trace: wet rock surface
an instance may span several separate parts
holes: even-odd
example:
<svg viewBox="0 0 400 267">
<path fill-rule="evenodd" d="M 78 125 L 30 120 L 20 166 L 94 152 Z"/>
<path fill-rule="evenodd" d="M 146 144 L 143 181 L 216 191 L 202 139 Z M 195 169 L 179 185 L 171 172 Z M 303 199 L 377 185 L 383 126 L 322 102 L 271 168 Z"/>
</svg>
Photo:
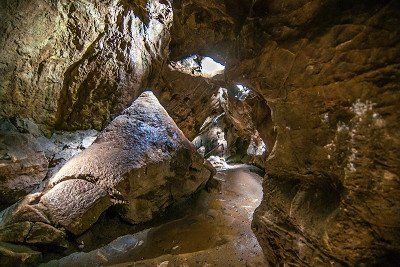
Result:
<svg viewBox="0 0 400 267">
<path fill-rule="evenodd" d="M 172 212 L 173 216 L 164 219 L 154 226 L 134 234 L 131 233 L 136 229 L 125 226 L 121 227 L 125 231 L 120 231 L 117 235 L 122 235 L 117 238 L 111 234 L 116 228 L 109 224 L 110 231 L 99 239 L 97 234 L 89 235 L 81 240 L 84 244 L 91 244 L 90 238 L 96 239 L 100 243 L 107 242 L 102 248 L 91 251 L 87 251 L 90 247 L 85 248 L 85 252 L 78 252 L 56 261 L 49 262 L 44 266 L 82 266 L 107 265 L 128 266 L 132 265 L 145 266 L 178 266 L 186 265 L 193 266 L 209 265 L 214 266 L 266 266 L 261 248 L 259 246 L 250 226 L 253 212 L 260 202 L 262 197 L 261 177 L 244 170 L 233 170 L 217 174 L 214 179 L 218 179 L 221 185 L 220 189 L 212 189 L 208 191 L 202 191 L 192 202 L 185 205 Z M 118 226 L 118 221 L 113 223 Z"/>
</svg>

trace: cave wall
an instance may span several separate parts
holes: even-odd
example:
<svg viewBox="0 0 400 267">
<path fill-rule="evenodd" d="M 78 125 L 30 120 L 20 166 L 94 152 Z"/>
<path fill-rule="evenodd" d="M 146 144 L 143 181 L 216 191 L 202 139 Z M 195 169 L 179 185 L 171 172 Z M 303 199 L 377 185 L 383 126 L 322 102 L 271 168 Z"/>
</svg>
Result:
<svg viewBox="0 0 400 267">
<path fill-rule="evenodd" d="M 341 264 L 377 264 L 398 258 L 400 249 L 400 164 L 398 154 L 400 146 L 399 124 L 400 32 L 398 27 L 400 6 L 396 1 L 315 1 L 263 1 L 264 15 L 254 12 L 243 27 L 237 46 L 241 48 L 227 68 L 227 80 L 241 82 L 261 93 L 272 111 L 272 120 L 277 131 L 277 139 L 274 149 L 265 163 L 267 174 L 264 184 L 264 200 L 254 216 L 253 227 L 268 259 L 274 263 L 285 261 L 300 265 Z"/>
<path fill-rule="evenodd" d="M 173 60 L 179 60 L 191 54 L 202 54 L 210 56 L 217 60 L 224 62 L 230 47 L 232 43 L 230 41 L 234 39 L 238 30 L 239 16 L 234 16 L 230 15 L 230 10 L 242 10 L 242 4 L 236 8 L 226 9 L 226 2 L 231 2 L 234 6 L 237 1 L 212 1 L 202 0 L 198 1 L 194 0 L 178 0 L 173 2 L 174 17 L 171 31 L 170 58 Z"/>
<path fill-rule="evenodd" d="M 250 6 L 235 0 L 234 4 L 216 0 L 201 2 L 199 10 L 210 10 L 216 6 L 222 7 L 223 13 L 208 12 L 208 20 L 202 23 L 211 25 L 223 15 L 228 17 L 233 35 L 225 35 L 227 39 L 221 45 L 220 41 L 209 37 L 216 36 L 218 31 L 211 27 L 199 31 L 206 34 L 207 48 L 192 45 L 199 38 L 186 33 L 171 49 L 177 55 L 179 50 L 200 53 L 210 50 L 217 57 L 221 55 L 226 62 L 225 84 L 243 84 L 260 94 L 271 110 L 271 120 L 266 116 L 253 116 L 254 123 L 266 142 L 274 145 L 264 163 L 267 174 L 264 183 L 264 200 L 254 216 L 253 228 L 268 260 L 273 264 L 284 262 L 297 265 L 324 265 L 395 264 L 400 256 L 400 177 L 400 164 L 398 154 L 400 146 L 399 123 L 400 34 L 399 30 L 400 8 L 398 1 L 364 1 L 314 0 L 292 1 L 256 0 Z M 199 26 L 188 23 L 185 30 L 192 33 L 198 31 Z M 184 19 L 194 12 L 180 8 L 181 15 Z M 193 5 L 191 1 L 179 1 L 181 7 Z M 247 10 L 244 18 L 238 19 L 243 10 Z M 244 108 L 235 105 L 232 110 L 236 111 Z"/>
<path fill-rule="evenodd" d="M 39 125 L 41 130 L 49 134 L 55 130 L 101 129 L 114 117 L 125 108 L 145 90 L 152 89 L 185 134 L 191 139 L 195 137 L 211 108 L 211 95 L 217 87 L 201 77 L 195 77 L 178 71 L 169 65 L 171 33 L 179 30 L 171 30 L 173 18 L 172 3 L 168 1 L 128 1 L 120 0 L 98 1 L 53 1 L 41 0 L 34 3 L 30 1 L 10 1 L 2 0 L 0 4 L 1 19 L 0 52 L 0 118 L 30 118 Z M 191 52 L 181 48 L 179 53 L 184 56 Z M 212 12 L 219 12 L 217 7 L 213 7 Z M 221 43 L 222 34 L 216 40 Z M 182 35 L 174 34 L 175 40 Z M 175 15 L 177 22 L 180 17 Z M 220 20 L 226 20 L 223 15 Z M 206 35 L 202 32 L 199 37 Z M 204 30 L 208 29 L 203 25 Z"/>
<path fill-rule="evenodd" d="M 0 4 L 1 16 L 0 56 L 1 60 L 0 89 L 0 117 L 30 117 L 44 129 L 51 130 L 55 128 L 72 130 L 87 128 L 101 129 L 107 121 L 131 103 L 143 90 L 147 79 L 164 60 L 169 42 L 169 30 L 172 20 L 171 4 L 167 1 L 125 1 L 52 1 L 42 0 L 33 2 L 24 0 L 18 1 L 2 0 Z"/>
<path fill-rule="evenodd" d="M 214 105 L 212 98 L 212 95 L 218 91 L 218 86 L 210 82 L 209 79 L 199 76 L 194 76 L 182 72 L 169 65 L 165 65 L 157 78 L 152 80 L 150 86 L 153 90 L 155 94 L 179 127 L 185 134 L 189 140 L 193 140 L 199 132 L 202 125 L 208 116 L 213 113 Z"/>
</svg>

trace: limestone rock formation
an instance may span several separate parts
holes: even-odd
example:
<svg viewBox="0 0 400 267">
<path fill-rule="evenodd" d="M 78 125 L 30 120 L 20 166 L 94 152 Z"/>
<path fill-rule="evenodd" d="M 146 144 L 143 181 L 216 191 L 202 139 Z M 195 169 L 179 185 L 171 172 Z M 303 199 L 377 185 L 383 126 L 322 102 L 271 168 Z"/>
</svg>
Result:
<svg viewBox="0 0 400 267">
<path fill-rule="evenodd" d="M 157 96 L 160 102 L 189 140 L 193 140 L 199 132 L 202 125 L 205 120 L 213 110 L 213 104 L 212 95 L 218 91 L 218 85 L 210 83 L 209 79 L 184 73 L 170 65 L 164 67 L 161 71 L 158 79 L 153 80 L 151 86 L 155 88 L 154 92 Z"/>
<path fill-rule="evenodd" d="M 0 207 L 6 207 L 14 203 L 37 187 L 43 180 L 51 177 L 71 158 L 89 146 L 97 136 L 98 132 L 94 130 L 85 130 L 73 132 L 56 132 L 49 138 L 43 135 L 38 126 L 31 119 L 23 119 L 12 118 L 0 120 L 0 153 L 1 157 L 0 172 Z"/>
<path fill-rule="evenodd" d="M 113 204 L 117 204 L 120 214 L 126 219 L 135 223 L 150 220 L 168 206 L 183 200 L 202 188 L 213 173 L 212 167 L 205 165 L 203 159 L 179 129 L 151 92 L 145 92 L 127 109 L 107 126 L 91 146 L 70 160 L 49 180 L 44 182 L 42 190 L 28 195 L 22 200 L 0 213 L 0 241 L 34 244 L 51 244 L 62 247 L 66 246 L 66 231 L 79 236 L 96 222 L 100 215 Z"/>
<path fill-rule="evenodd" d="M 111 205 L 111 202 L 106 190 L 95 184 L 82 179 L 76 179 L 72 176 L 69 180 L 59 182 L 41 197 L 40 202 L 46 209 L 49 219 L 57 225 L 60 225 L 73 234 L 78 235 L 82 233 L 89 228 L 92 224 L 96 222 L 101 213 Z M 85 178 L 84 173 L 81 178 Z"/>
<path fill-rule="evenodd" d="M 399 191 L 400 162 L 396 152 L 400 147 L 399 127 L 400 115 L 397 107 L 400 102 L 399 87 L 400 58 L 399 5 L 398 1 L 323 1 L 319 0 L 287 1 L 260 0 L 252 1 L 225 1 L 224 5 L 219 1 L 178 1 L 176 15 L 178 19 L 174 20 L 171 51 L 173 56 L 182 57 L 182 53 L 211 53 L 226 62 L 225 80 L 227 84 L 241 84 L 257 92 L 273 114 L 268 121 L 257 115 L 252 118 L 257 130 L 269 148 L 269 156 L 265 158 L 264 165 L 267 172 L 264 188 L 264 200 L 255 215 L 253 226 L 268 260 L 273 264 L 284 262 L 301 265 L 337 264 L 341 265 L 391 263 L 400 257 L 399 216 L 400 212 Z M 236 31 L 234 35 L 224 34 L 225 40 L 213 38 L 217 34 L 218 28 L 212 27 L 217 19 L 233 22 L 225 25 L 225 32 L 230 27 Z M 198 19 L 199 24 L 189 23 L 191 16 Z M 233 105 L 230 110 L 237 113 L 241 106 Z M 193 36 L 192 32 L 203 32 L 205 36 Z"/>
<path fill-rule="evenodd" d="M 225 7 L 228 5 L 235 5 L 234 1 L 213 1 L 201 0 L 199 1 L 189 0 L 183 1 L 173 1 L 173 7 L 174 17 L 171 29 L 171 41 L 170 48 L 171 52 L 170 59 L 175 60 L 179 60 L 186 56 L 197 53 L 211 56 L 217 59 L 223 60 L 227 49 L 226 48 L 235 37 L 237 25 L 245 17 L 243 13 L 247 11 L 241 7 L 235 10 L 240 10 L 240 15 L 236 17 L 228 15 L 232 9 Z"/>
<path fill-rule="evenodd" d="M 236 137 L 251 142 L 256 155 L 260 138 L 266 143 L 265 154 L 257 159 L 246 160 L 263 166 L 266 171 L 263 201 L 254 216 L 253 227 L 267 260 L 273 265 L 284 263 L 295 265 L 353 265 L 395 263 L 400 259 L 400 135 L 400 86 L 400 2 L 392 0 L 253 0 L 203 0 L 77 1 L 0 1 L 0 118 L 31 117 L 49 137 L 55 129 L 82 130 L 92 128 L 101 129 L 114 118 L 147 88 L 152 88 L 162 104 L 187 137 L 192 139 L 201 133 L 200 128 L 207 118 L 214 118 L 212 96 L 220 87 L 228 89 L 227 107 L 224 111 L 237 132 L 226 136 L 228 145 L 232 144 L 237 151 L 242 150 Z M 92 208 L 89 224 L 107 207 L 117 203 L 124 218 L 133 221 L 145 221 L 175 198 L 188 195 L 167 191 L 170 177 L 190 177 L 192 173 L 199 173 L 193 181 L 178 182 L 184 192 L 195 190 L 206 178 L 202 177 L 202 164 L 191 149 L 184 149 L 162 164 L 158 163 L 176 144 L 170 136 L 168 127 L 162 131 L 156 121 L 165 117 L 151 117 L 151 125 L 146 125 L 147 109 L 138 115 L 128 109 L 107 128 L 88 152 L 76 157 L 53 177 L 61 165 L 53 167 L 59 158 L 62 165 L 76 150 L 61 149 L 49 159 L 47 150 L 33 146 L 35 134 L 27 135 L 16 126 L 1 137 L 1 165 L 2 181 L 15 181 L 24 193 L 46 175 L 46 160 L 51 163 L 47 178 L 52 178 L 50 183 L 43 183 L 43 190 L 30 195 L 1 215 L 9 222 L 0 232 L 0 241 L 45 242 L 34 236 L 42 229 L 53 235 L 47 241 L 63 246 L 64 229 L 51 220 L 57 221 L 72 232 L 78 233 L 87 228 L 88 224 L 71 225 L 75 218 L 83 218 L 86 212 L 64 213 L 54 204 L 54 216 L 50 217 L 41 211 L 54 200 L 44 196 L 49 192 L 54 196 L 72 189 L 83 195 L 93 194 L 93 200 L 83 197 L 82 210 Z M 211 56 L 226 66 L 224 74 L 214 78 L 205 78 L 181 72 L 170 64 L 192 55 Z M 232 88 L 238 84 L 251 89 L 252 94 L 243 101 L 236 99 Z M 148 181 L 130 178 L 152 176 L 159 194 L 150 194 Z M 133 152 L 131 146 L 114 139 L 133 141 L 141 138 L 147 142 Z M 10 186 L 3 183 L 0 190 L 7 193 Z M 24 156 L 9 156 L 13 152 L 24 151 Z M 129 136 L 130 130 L 138 130 L 137 137 Z M 132 125 L 130 115 L 141 123 Z M 131 151 L 137 157 L 133 159 L 127 156 Z"/>
<path fill-rule="evenodd" d="M 49 168 L 46 177 L 47 179 L 52 177 L 66 162 L 74 156 L 78 154 L 91 145 L 98 136 L 99 132 L 93 129 L 87 130 L 81 130 L 72 132 L 58 131 L 54 133 L 49 139 L 46 146 L 44 146 L 46 155 L 49 161 Z"/>
</svg>

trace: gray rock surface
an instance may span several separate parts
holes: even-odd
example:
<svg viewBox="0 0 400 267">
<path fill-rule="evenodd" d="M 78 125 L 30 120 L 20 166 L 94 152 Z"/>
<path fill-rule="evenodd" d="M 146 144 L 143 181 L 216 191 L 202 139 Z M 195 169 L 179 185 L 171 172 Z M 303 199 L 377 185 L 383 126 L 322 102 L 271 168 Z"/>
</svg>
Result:
<svg viewBox="0 0 400 267">
<path fill-rule="evenodd" d="M 1 123 L 0 134 L 0 207 L 4 207 L 11 204 L 15 203 L 19 198 L 24 196 L 34 189 L 46 176 L 48 168 L 48 161 L 43 150 L 37 145 L 36 140 L 37 138 L 31 134 L 26 132 L 21 132 L 10 121 L 4 121 Z"/>
<path fill-rule="evenodd" d="M 21 119 L 14 118 L 0 120 L 0 208 L 13 204 L 21 198 L 37 188 L 44 179 L 51 178 L 69 159 L 78 154 L 92 143 L 99 133 L 95 130 L 84 130 L 73 132 L 55 132 L 50 138 L 46 137 L 35 123 L 31 119 L 23 118 Z"/>
<path fill-rule="evenodd" d="M 72 132 L 59 131 L 54 133 L 49 140 L 50 142 L 45 146 L 45 151 L 48 155 L 49 163 L 49 169 L 47 173 L 46 178 L 50 178 L 70 159 L 74 156 L 78 154 L 91 145 L 94 141 L 99 133 L 98 131 L 92 129 L 88 130 L 80 130 Z"/>
</svg>

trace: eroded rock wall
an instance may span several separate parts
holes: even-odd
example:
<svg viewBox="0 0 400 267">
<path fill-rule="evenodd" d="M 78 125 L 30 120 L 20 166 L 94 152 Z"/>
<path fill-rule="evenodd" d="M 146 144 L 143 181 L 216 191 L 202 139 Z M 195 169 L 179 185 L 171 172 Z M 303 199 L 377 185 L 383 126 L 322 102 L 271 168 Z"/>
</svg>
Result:
<svg viewBox="0 0 400 267">
<path fill-rule="evenodd" d="M 219 87 L 215 84 L 211 83 L 209 79 L 184 73 L 170 66 L 165 66 L 158 78 L 153 80 L 151 87 L 159 99 L 161 104 L 163 105 L 185 135 L 189 140 L 193 140 L 199 132 L 202 125 L 208 116 L 215 111 L 212 110 L 214 105 L 212 95 L 218 92 Z"/>
<path fill-rule="evenodd" d="M 137 1 L 133 2 L 112 0 L 108 1 L 41 1 L 0 1 L 0 7 L 2 20 L 0 26 L 1 30 L 0 41 L 1 50 L 0 55 L 1 70 L 0 81 L 0 117 L 29 117 L 41 125 L 43 129 L 52 130 L 55 126 L 64 129 L 102 128 L 112 114 L 117 114 L 130 104 L 142 91 L 147 78 L 166 55 L 169 38 L 169 29 L 172 19 L 171 4 L 167 1 Z"/>
<path fill-rule="evenodd" d="M 97 136 L 98 132 L 94 130 L 83 130 L 72 132 L 65 132 L 57 131 L 49 138 L 43 135 L 38 126 L 31 119 L 22 119 L 13 118 L 0 120 L 0 210 L 8 206 L 13 204 L 36 188 L 44 180 L 52 177 L 69 159 L 78 154 L 92 143 Z"/>
<path fill-rule="evenodd" d="M 400 118 L 399 107 L 400 33 L 398 27 L 400 5 L 395 1 L 263 1 L 264 12 L 253 12 L 242 30 L 238 45 L 244 52 L 227 67 L 228 80 L 239 81 L 261 93 L 272 111 L 272 120 L 277 131 L 277 142 L 265 165 L 268 174 L 264 184 L 264 199 L 255 216 L 253 226 L 268 259 L 272 262 L 288 262 L 301 265 L 378 263 L 398 258 L 400 249 L 400 201 L 400 175 L 398 151 L 400 147 L 399 124 Z M 249 48 L 258 48 L 251 53 Z"/>
<path fill-rule="evenodd" d="M 195 49 L 193 43 L 198 38 L 182 31 L 185 35 L 172 49 L 197 53 L 208 51 L 226 60 L 225 84 L 242 84 L 258 92 L 271 110 L 271 120 L 264 116 L 253 116 L 253 122 L 264 139 L 272 147 L 264 163 L 267 174 L 264 184 L 264 199 L 255 216 L 253 226 L 267 258 L 271 263 L 286 262 L 299 265 L 313 265 L 336 264 L 341 265 L 394 263 L 400 256 L 399 216 L 400 164 L 397 151 L 400 147 L 399 124 L 399 113 L 400 33 L 398 28 L 400 7 L 398 1 L 326 1 L 316 0 L 290 1 L 258 0 L 249 5 L 236 1 L 233 5 L 217 1 L 199 2 L 198 12 L 222 5 L 220 16 L 228 16 L 227 21 L 231 21 L 233 35 L 226 34 L 223 44 L 210 36 L 217 36 L 215 28 L 211 27 L 198 31 L 208 33 L 207 46 Z M 209 11 L 202 23 L 212 25 L 218 16 Z M 186 19 L 197 12 L 180 7 L 181 16 Z M 190 0 L 179 2 L 181 7 L 193 7 Z M 241 105 L 232 105 L 235 113 L 242 109 Z"/>
</svg>

